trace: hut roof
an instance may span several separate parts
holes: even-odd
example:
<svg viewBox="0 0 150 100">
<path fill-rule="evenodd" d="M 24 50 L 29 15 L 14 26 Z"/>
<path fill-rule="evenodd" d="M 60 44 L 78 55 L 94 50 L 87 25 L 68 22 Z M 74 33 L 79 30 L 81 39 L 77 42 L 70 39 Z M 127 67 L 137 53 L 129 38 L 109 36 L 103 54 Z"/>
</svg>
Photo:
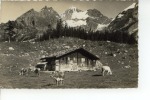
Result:
<svg viewBox="0 0 150 100">
<path fill-rule="evenodd" d="M 48 57 L 41 58 L 40 60 L 47 59 L 54 58 L 58 59 L 65 56 L 75 52 L 79 52 L 85 56 L 87 56 L 92 59 L 97 60 L 99 59 L 97 56 L 84 49 L 81 47 L 73 47 L 75 48 L 71 48 L 57 52 L 52 54 Z"/>
</svg>

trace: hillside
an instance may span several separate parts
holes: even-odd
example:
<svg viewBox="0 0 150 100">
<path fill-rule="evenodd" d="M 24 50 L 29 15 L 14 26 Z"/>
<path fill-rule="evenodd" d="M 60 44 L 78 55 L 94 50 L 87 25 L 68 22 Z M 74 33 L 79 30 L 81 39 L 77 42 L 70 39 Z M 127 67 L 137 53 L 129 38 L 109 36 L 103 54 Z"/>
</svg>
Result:
<svg viewBox="0 0 150 100">
<path fill-rule="evenodd" d="M 84 48 L 94 54 L 98 56 L 103 65 L 109 65 L 111 68 L 113 72 L 113 76 L 108 76 L 104 77 L 98 76 L 94 76 L 92 75 L 96 75 L 101 72 L 84 72 L 79 74 L 75 73 L 65 73 L 68 75 L 65 80 L 65 84 L 62 88 L 95 88 L 110 88 L 133 87 L 137 87 L 138 69 L 138 52 L 137 45 L 132 45 L 116 43 L 111 42 L 99 41 L 94 41 L 96 42 L 91 41 L 74 38 L 60 38 L 56 39 L 52 39 L 48 41 L 38 42 L 10 42 L 12 43 L 5 42 L 1 42 L 0 45 L 0 86 L 7 88 L 44 88 L 42 87 L 49 88 L 60 88 L 53 85 L 46 85 L 50 83 L 47 82 L 53 82 L 47 75 L 43 74 L 39 77 L 32 76 L 24 77 L 18 75 L 20 69 L 24 67 L 29 67 L 30 63 L 33 67 L 34 66 L 38 63 L 40 58 L 65 49 L 79 46 Z M 128 65 L 132 66 L 130 67 L 132 68 L 126 68 L 124 67 Z M 114 53 L 117 56 L 113 56 Z M 92 83 L 93 80 L 96 83 Z M 89 83 L 86 82 L 88 81 Z"/>
<path fill-rule="evenodd" d="M 108 28 L 108 30 L 115 32 L 113 31 L 127 31 L 128 34 L 133 36 L 136 41 L 138 41 L 138 4 L 136 3 L 134 3 L 128 7 L 118 14 L 109 25 Z"/>
</svg>

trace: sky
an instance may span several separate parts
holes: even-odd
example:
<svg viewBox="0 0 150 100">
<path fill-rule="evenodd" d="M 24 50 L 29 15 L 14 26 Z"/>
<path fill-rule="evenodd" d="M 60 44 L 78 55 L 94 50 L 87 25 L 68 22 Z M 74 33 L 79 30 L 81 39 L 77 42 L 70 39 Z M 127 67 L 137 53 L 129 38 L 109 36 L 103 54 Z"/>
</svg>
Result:
<svg viewBox="0 0 150 100">
<path fill-rule="evenodd" d="M 124 0 L 120 1 L 110 0 L 100 1 L 86 1 L 86 0 L 81 1 L 77 1 L 69 0 L 71 1 L 66 0 L 62 0 L 60 1 L 27 1 L 2 1 L 1 6 L 1 10 L 0 15 L 1 13 L 1 18 L 0 18 L 2 23 L 4 23 L 8 21 L 9 20 L 14 20 L 18 17 L 22 15 L 24 13 L 33 8 L 36 11 L 41 11 L 39 10 L 45 6 L 51 7 L 60 14 L 62 14 L 64 11 L 73 6 L 73 7 L 77 7 L 79 9 L 84 10 L 82 11 L 89 9 L 93 9 L 93 8 L 97 9 L 104 15 L 110 18 L 114 18 L 117 14 L 129 6 L 137 0 L 133 0 L 125 1 Z"/>
</svg>

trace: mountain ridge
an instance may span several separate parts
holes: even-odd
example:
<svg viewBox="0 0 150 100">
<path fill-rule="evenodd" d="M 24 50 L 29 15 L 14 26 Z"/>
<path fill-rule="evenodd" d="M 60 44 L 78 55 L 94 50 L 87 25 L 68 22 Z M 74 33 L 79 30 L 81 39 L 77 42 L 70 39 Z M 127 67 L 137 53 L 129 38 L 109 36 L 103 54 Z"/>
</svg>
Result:
<svg viewBox="0 0 150 100">
<path fill-rule="evenodd" d="M 88 31 L 89 30 L 91 30 L 95 31 L 99 28 L 97 27 L 101 25 L 98 24 L 106 25 L 110 23 L 111 21 L 112 20 L 102 14 L 99 10 L 95 9 L 90 9 L 83 11 L 77 8 L 73 7 L 73 8 L 70 9 L 70 8 L 65 11 L 62 15 L 61 17 L 64 22 L 65 23 L 70 27 L 81 27 Z"/>
<path fill-rule="evenodd" d="M 56 36 L 57 37 L 62 34 L 53 34 L 52 32 L 56 33 L 61 31 L 56 29 L 57 27 L 61 30 L 61 26 L 57 24 L 59 24 L 62 19 L 62 24 L 64 28 L 67 27 L 69 28 L 80 29 L 83 33 L 81 34 L 86 34 L 91 32 L 91 34 L 94 34 L 94 32 L 98 32 L 96 34 L 104 33 L 105 31 L 109 31 L 109 33 L 114 33 L 117 31 L 123 32 L 127 31 L 128 33 L 129 34 L 134 36 L 137 42 L 137 38 L 138 26 L 137 28 L 138 22 L 138 7 L 137 3 L 133 4 L 122 11 L 116 16 L 113 20 L 102 14 L 99 10 L 95 9 L 90 9 L 83 11 L 75 7 L 72 7 L 68 9 L 63 13 L 60 15 L 51 7 L 44 6 L 40 11 L 36 11 L 33 9 L 31 9 L 26 12 L 20 16 L 14 21 L 9 21 L 0 25 L 0 37 L 5 38 L 5 37 L 10 38 L 4 35 L 4 34 L 7 30 L 7 33 L 11 32 L 11 33 L 10 35 L 14 37 L 15 37 L 17 41 L 21 40 L 22 41 L 32 39 L 39 38 L 44 35 L 45 35 L 45 33 L 49 36 L 51 36 L 47 34 L 52 34 Z M 79 33 L 73 33 L 75 34 L 79 36 Z M 11 35 L 12 34 L 14 34 L 15 32 L 15 35 Z M 70 31 L 73 29 L 69 29 Z"/>
<path fill-rule="evenodd" d="M 136 3 L 134 3 L 128 7 L 118 14 L 114 19 L 108 26 L 108 30 L 113 32 L 116 31 L 126 31 L 129 35 L 133 35 L 136 41 L 138 41 L 138 4 Z"/>
</svg>

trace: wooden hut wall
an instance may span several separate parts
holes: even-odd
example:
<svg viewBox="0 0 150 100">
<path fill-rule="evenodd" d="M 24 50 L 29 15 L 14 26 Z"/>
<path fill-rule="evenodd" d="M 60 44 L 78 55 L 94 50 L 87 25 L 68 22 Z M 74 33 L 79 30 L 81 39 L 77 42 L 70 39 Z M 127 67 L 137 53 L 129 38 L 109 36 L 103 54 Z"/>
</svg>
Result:
<svg viewBox="0 0 150 100">
<path fill-rule="evenodd" d="M 85 56 L 78 52 L 73 52 L 75 53 L 72 53 L 63 57 L 62 57 L 55 61 L 56 65 L 56 70 L 60 70 L 71 71 L 76 71 L 80 69 L 83 70 L 89 70 L 93 68 L 94 66 L 94 61 Z"/>
</svg>

